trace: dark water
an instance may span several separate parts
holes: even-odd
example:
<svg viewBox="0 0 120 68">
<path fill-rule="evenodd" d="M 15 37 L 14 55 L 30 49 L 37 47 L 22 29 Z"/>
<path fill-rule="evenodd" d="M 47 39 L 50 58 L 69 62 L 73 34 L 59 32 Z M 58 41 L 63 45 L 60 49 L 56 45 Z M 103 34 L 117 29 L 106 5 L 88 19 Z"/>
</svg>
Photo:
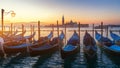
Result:
<svg viewBox="0 0 120 68">
<path fill-rule="evenodd" d="M 74 57 L 74 58 L 67 59 L 65 60 L 61 59 L 59 51 L 56 52 L 50 55 L 41 57 L 42 56 L 30 57 L 29 55 L 23 56 L 20 55 L 22 54 L 18 54 L 4 58 L 0 58 L 0 68 L 120 68 L 120 57 L 116 57 L 107 55 L 106 53 L 102 52 L 102 53 L 101 55 L 101 51 L 98 47 L 97 54 L 97 58 L 98 59 L 87 62 L 86 58 L 84 57 L 84 53 L 82 49 L 83 49 L 83 46 L 82 41 L 81 42 L 81 43 L 80 47 L 81 45 L 80 53 L 79 53 L 75 56 Z M 68 32 L 69 34 L 67 35 L 67 39 L 69 39 L 69 38 L 72 34 L 74 32 Z M 81 31 L 81 40 L 82 40 L 83 35 L 84 35 L 84 31 L 83 33 Z"/>
<path fill-rule="evenodd" d="M 97 55 L 97 59 L 95 60 L 93 60 L 89 62 L 87 62 L 85 56 L 84 58 L 84 53 L 82 49 L 82 46 L 80 52 L 81 53 L 79 53 L 75 56 L 74 57 L 74 58 L 67 59 L 65 60 L 61 59 L 59 51 L 56 52 L 50 55 L 41 57 L 41 56 L 32 57 L 25 55 L 27 56 L 21 56 L 21 54 L 16 54 L 18 55 L 11 56 L 4 58 L 0 58 L 0 68 L 120 68 L 120 60 L 119 62 L 120 58 L 119 57 L 117 58 L 107 55 L 103 52 L 101 56 L 100 52 L 101 53 L 99 49 L 98 50 Z"/>
</svg>

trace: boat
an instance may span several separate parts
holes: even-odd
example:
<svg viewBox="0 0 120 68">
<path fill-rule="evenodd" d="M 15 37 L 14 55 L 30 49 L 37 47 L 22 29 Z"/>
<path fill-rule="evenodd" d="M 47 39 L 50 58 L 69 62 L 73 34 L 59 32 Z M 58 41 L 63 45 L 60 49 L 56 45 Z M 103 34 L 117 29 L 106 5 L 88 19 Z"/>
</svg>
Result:
<svg viewBox="0 0 120 68">
<path fill-rule="evenodd" d="M 84 37 L 83 36 L 83 41 L 84 47 L 83 48 L 85 55 L 85 56 L 88 60 L 91 59 L 95 59 L 97 56 L 97 48 L 96 43 L 93 37 L 86 31 Z"/>
<path fill-rule="evenodd" d="M 77 33 L 76 32 L 75 30 L 72 36 L 67 43 L 62 49 L 61 47 L 61 57 L 62 59 L 66 59 L 66 58 L 74 55 L 78 53 L 79 51 L 80 53 L 80 47 L 79 42 L 80 44 L 80 39 Z"/>
<path fill-rule="evenodd" d="M 6 54 L 15 54 L 19 52 L 26 52 L 27 48 L 27 46 L 33 46 L 29 41 L 29 39 L 35 36 L 35 32 L 31 35 L 27 36 L 26 35 L 24 39 L 26 40 L 24 43 L 19 40 L 19 39 L 15 41 L 7 43 L 8 44 L 4 43 L 3 45 L 3 49 Z"/>
<path fill-rule="evenodd" d="M 27 36 L 23 36 L 25 37 L 18 35 L 20 36 L 15 38 L 17 39 L 14 38 L 10 40 L 9 38 L 9 40 L 4 42 L 4 45 L 7 46 L 14 46 L 22 44 L 26 42 L 26 39 L 30 40 L 31 39 L 35 36 L 36 32 L 32 33 L 34 34 Z"/>
<path fill-rule="evenodd" d="M 25 29 L 22 33 L 15 35 L 17 32 L 17 30 L 14 34 L 4 35 L 1 37 L 4 38 L 5 43 L 6 42 L 14 40 L 23 39 L 24 37 L 24 33 L 25 35 L 26 31 Z"/>
<path fill-rule="evenodd" d="M 28 52 L 28 47 L 35 47 L 41 44 L 42 45 L 44 43 L 46 43 L 46 41 L 50 40 L 52 38 L 53 34 L 52 30 L 49 35 L 47 37 L 41 38 L 43 41 L 38 40 L 40 41 L 35 41 L 32 43 L 31 44 L 30 39 L 34 37 L 36 32 L 35 31 L 32 35 L 26 36 L 25 36 L 22 38 L 18 38 L 17 40 L 13 40 L 6 42 L 3 43 L 3 46 L 1 46 L 2 49 L 0 51 L 1 51 L 0 54 L 3 54 L 2 52 L 6 53 L 5 54 L 10 55 L 18 53 L 24 53 Z M 43 43 L 39 43 L 42 42 L 43 42 Z M 24 42 L 23 43 L 23 41 L 24 41 Z"/>
<path fill-rule="evenodd" d="M 114 43 L 118 45 L 120 45 L 120 36 L 116 34 L 111 31 L 110 30 L 110 35 L 113 40 Z"/>
<path fill-rule="evenodd" d="M 116 56 L 120 56 L 120 45 L 115 44 L 114 42 L 107 37 L 105 37 L 100 34 L 96 31 L 95 35 L 97 42 L 98 40 L 99 46 L 99 47 L 107 53 L 107 54 Z"/>
<path fill-rule="evenodd" d="M 12 37 L 16 35 L 17 35 L 18 31 L 17 29 L 16 31 L 12 32 L 11 31 L 5 36 L 9 37 Z"/>
<path fill-rule="evenodd" d="M 50 41 L 53 36 L 53 32 L 52 30 L 48 36 L 41 37 L 36 41 L 37 40 L 33 41 L 34 42 L 31 44 L 35 45 L 30 47 L 32 48 L 37 48 L 47 43 L 49 42 L 47 41 Z"/>
<path fill-rule="evenodd" d="M 3 49 L 4 40 L 1 36 L 0 38 L 0 57 L 4 57 L 4 53 L 5 53 Z"/>
<path fill-rule="evenodd" d="M 10 37 L 10 41 L 11 39 L 14 40 L 25 40 L 26 38 L 25 37 L 27 36 L 24 36 L 26 32 L 26 30 L 25 30 L 21 33 Z M 36 32 L 32 33 L 35 34 L 35 33 Z M 29 37 L 30 37 L 30 36 L 29 35 Z"/>
<path fill-rule="evenodd" d="M 58 36 L 60 37 L 55 37 L 50 41 L 49 41 L 45 44 L 41 46 L 37 47 L 30 47 L 30 55 L 33 56 L 41 55 L 42 56 L 50 54 L 58 50 L 60 49 L 58 48 L 61 48 L 63 43 L 64 35 L 63 30 L 60 35 Z"/>
</svg>

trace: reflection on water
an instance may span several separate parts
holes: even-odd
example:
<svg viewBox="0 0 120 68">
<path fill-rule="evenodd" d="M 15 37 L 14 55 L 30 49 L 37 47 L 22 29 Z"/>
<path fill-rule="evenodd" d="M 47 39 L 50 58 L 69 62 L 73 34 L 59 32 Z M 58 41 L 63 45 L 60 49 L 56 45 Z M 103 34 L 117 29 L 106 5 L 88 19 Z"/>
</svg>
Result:
<svg viewBox="0 0 120 68">
<path fill-rule="evenodd" d="M 82 41 L 83 39 L 84 32 L 81 32 L 81 38 L 80 36 L 81 44 L 80 53 L 79 53 L 75 56 L 74 57 L 74 58 L 67 59 L 65 60 L 61 59 L 59 51 L 56 52 L 51 55 L 44 56 L 40 57 L 42 56 L 31 57 L 27 55 L 25 56 L 21 56 L 21 54 L 16 54 L 18 55 L 11 56 L 4 58 L 0 58 L 0 68 L 116 68 L 114 67 L 118 68 L 120 67 L 119 64 L 120 66 L 120 61 L 119 57 L 110 56 L 103 52 L 101 55 L 101 51 L 98 47 L 97 55 L 97 59 L 92 61 L 90 61 L 88 62 L 85 57 L 84 54 Z M 41 34 L 41 36 L 45 36 L 51 31 L 42 31 Z M 73 32 L 72 31 L 68 31 L 67 34 L 67 40 L 68 40 L 70 36 L 71 36 Z M 68 28 L 70 29 L 66 29 L 69 30 L 77 30 L 77 28 Z M 57 32 L 54 32 L 54 36 L 57 36 Z M 25 35 L 29 35 L 31 33 L 29 32 Z M 37 39 L 37 35 L 38 35 L 37 33 L 35 39 Z M 59 29 L 62 30 L 64 30 L 64 28 Z M 88 32 L 91 34 L 92 34 L 92 32 Z M 105 32 L 104 35 L 106 36 Z"/>
</svg>

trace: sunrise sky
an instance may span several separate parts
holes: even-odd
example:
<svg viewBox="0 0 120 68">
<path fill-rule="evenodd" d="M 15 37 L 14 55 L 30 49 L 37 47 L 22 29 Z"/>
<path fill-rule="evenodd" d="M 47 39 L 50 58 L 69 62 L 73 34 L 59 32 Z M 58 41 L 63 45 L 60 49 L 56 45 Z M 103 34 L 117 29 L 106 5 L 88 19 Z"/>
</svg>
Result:
<svg viewBox="0 0 120 68">
<path fill-rule="evenodd" d="M 16 15 L 13 19 L 10 15 L 10 14 L 4 16 L 5 23 L 14 23 L 27 22 L 25 23 L 31 22 L 35 22 L 39 20 L 43 23 L 41 24 L 51 24 L 56 23 L 56 19 L 57 20 L 61 23 L 61 19 L 64 14 L 65 20 L 65 22 L 67 22 L 71 20 L 78 22 L 85 23 L 91 23 L 89 24 L 96 23 L 100 23 L 102 21 L 106 24 L 114 23 L 119 24 L 120 22 L 120 0 L 0 0 L 0 9 L 4 8 L 5 12 L 10 12 L 8 11 L 13 10 L 16 14 Z M 1 16 L 0 19 L 1 21 Z"/>
</svg>

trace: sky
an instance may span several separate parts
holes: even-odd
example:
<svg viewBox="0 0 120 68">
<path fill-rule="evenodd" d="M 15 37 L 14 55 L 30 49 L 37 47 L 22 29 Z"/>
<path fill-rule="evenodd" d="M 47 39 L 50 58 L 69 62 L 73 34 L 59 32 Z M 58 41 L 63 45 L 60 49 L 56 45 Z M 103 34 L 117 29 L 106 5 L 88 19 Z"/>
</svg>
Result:
<svg viewBox="0 0 120 68">
<path fill-rule="evenodd" d="M 85 23 L 91 24 L 95 23 L 96 24 L 101 22 L 102 21 L 106 24 L 119 24 L 120 22 L 120 0 L 0 0 L 0 9 L 4 9 L 5 11 L 6 12 L 13 11 L 17 14 L 15 15 L 17 16 L 13 17 L 12 18 L 10 14 L 4 14 L 4 22 L 7 23 L 22 23 L 37 22 L 38 20 L 43 24 L 56 24 L 57 19 L 61 25 L 62 16 L 64 15 L 65 19 L 65 22 L 69 22 L 71 20 L 85 24 L 87 24 Z M 1 21 L 1 16 L 0 19 Z"/>
</svg>

